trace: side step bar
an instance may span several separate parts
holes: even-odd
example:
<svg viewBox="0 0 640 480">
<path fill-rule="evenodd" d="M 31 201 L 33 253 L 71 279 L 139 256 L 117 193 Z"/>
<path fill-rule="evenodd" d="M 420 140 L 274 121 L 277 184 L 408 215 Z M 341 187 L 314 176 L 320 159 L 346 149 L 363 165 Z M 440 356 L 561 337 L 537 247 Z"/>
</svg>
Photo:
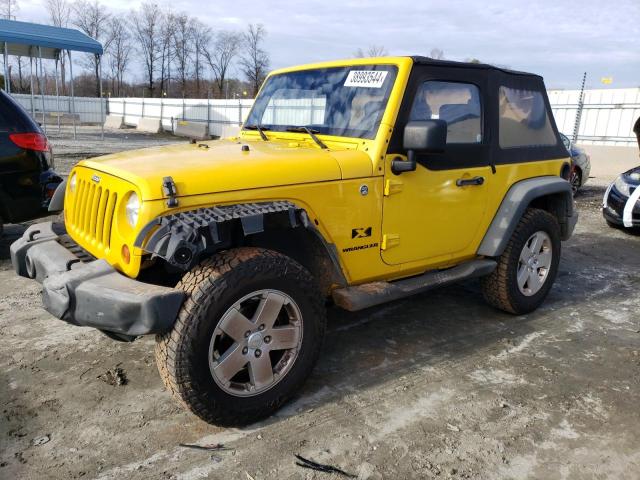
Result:
<svg viewBox="0 0 640 480">
<path fill-rule="evenodd" d="M 332 292 L 334 302 L 343 309 L 350 311 L 356 311 L 388 302 L 400 299 L 438 287 L 457 282 L 466 279 L 484 276 L 493 272 L 497 265 L 496 261 L 489 259 L 476 259 L 445 270 L 430 271 L 418 276 L 391 282 L 380 281 L 337 289 Z"/>
</svg>

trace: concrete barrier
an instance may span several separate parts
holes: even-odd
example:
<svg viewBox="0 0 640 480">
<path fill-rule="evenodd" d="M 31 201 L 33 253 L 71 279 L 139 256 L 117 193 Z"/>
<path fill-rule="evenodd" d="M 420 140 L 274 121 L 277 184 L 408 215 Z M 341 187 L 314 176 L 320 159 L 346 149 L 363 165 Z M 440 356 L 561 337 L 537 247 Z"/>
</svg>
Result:
<svg viewBox="0 0 640 480">
<path fill-rule="evenodd" d="M 209 139 L 210 137 L 208 129 L 208 125 L 206 123 L 192 122 L 182 120 L 178 120 L 173 133 L 177 136 L 186 137 L 201 140 Z"/>
<path fill-rule="evenodd" d="M 240 131 L 240 127 L 236 125 L 224 125 L 220 128 L 218 128 L 219 133 L 218 134 L 220 138 L 237 137 Z"/>
<path fill-rule="evenodd" d="M 104 125 L 105 130 L 106 129 L 119 129 L 123 128 L 124 124 L 124 120 L 122 116 L 114 115 L 107 115 Z"/>
<path fill-rule="evenodd" d="M 162 131 L 160 118 L 151 118 L 141 117 L 136 128 L 139 131 L 150 133 L 158 133 Z"/>
</svg>

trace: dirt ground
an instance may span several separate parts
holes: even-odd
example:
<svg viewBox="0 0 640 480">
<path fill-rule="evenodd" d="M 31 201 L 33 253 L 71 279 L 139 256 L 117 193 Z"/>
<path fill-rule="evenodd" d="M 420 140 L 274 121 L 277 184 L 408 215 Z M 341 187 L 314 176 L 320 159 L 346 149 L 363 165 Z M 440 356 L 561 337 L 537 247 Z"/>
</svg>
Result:
<svg viewBox="0 0 640 480">
<path fill-rule="evenodd" d="M 106 479 L 338 479 L 338 475 L 314 472 L 295 465 L 294 454 L 339 467 L 361 479 L 399 478 L 545 479 L 638 478 L 640 470 L 640 260 L 640 237 L 608 228 L 598 211 L 607 178 L 593 178 L 577 199 L 581 217 L 574 237 L 563 245 L 563 257 L 555 287 L 543 307 L 533 314 L 514 318 L 484 305 L 477 282 L 472 281 L 355 314 L 331 308 L 325 350 L 317 367 L 301 393 L 270 420 L 242 429 L 223 429 L 203 423 L 176 404 L 162 386 L 153 358 L 153 338 L 144 338 L 130 344 L 118 343 L 93 330 L 69 326 L 42 311 L 38 283 L 14 276 L 8 257 L 8 245 L 24 231 L 24 225 L 8 226 L 0 250 L 0 479 L 83 478 Z M 231 450 L 216 452 L 185 448 L 179 444 L 206 444 L 222 443 Z M 104 374 L 119 367 L 127 382 L 120 385 Z M 60 166 L 71 163 L 62 157 L 63 146 L 56 146 Z"/>
</svg>

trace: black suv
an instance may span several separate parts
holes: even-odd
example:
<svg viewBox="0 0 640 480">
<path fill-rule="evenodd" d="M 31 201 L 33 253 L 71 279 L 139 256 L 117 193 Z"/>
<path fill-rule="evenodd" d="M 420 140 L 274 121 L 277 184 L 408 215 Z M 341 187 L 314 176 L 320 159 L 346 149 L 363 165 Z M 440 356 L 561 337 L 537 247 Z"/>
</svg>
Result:
<svg viewBox="0 0 640 480">
<path fill-rule="evenodd" d="M 13 223 L 32 219 L 48 215 L 48 206 L 55 190 L 63 179 L 54 171 L 53 157 L 49 142 L 40 127 L 16 101 L 3 91 L 0 91 L 0 235 L 3 223 Z"/>
</svg>

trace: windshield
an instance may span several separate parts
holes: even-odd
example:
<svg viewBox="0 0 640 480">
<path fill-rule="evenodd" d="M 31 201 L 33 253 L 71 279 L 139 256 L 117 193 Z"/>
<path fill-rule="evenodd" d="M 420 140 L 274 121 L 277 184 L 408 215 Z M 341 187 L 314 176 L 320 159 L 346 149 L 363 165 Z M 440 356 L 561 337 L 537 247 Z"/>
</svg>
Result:
<svg viewBox="0 0 640 480">
<path fill-rule="evenodd" d="M 397 74 L 397 68 L 389 65 L 355 66 L 298 71 L 271 76 L 266 82 L 257 98 L 244 126 L 260 126 L 263 130 L 285 131 L 294 127 L 307 127 L 316 133 L 331 135 L 372 139 L 376 133 L 387 103 L 389 95 Z"/>
</svg>

